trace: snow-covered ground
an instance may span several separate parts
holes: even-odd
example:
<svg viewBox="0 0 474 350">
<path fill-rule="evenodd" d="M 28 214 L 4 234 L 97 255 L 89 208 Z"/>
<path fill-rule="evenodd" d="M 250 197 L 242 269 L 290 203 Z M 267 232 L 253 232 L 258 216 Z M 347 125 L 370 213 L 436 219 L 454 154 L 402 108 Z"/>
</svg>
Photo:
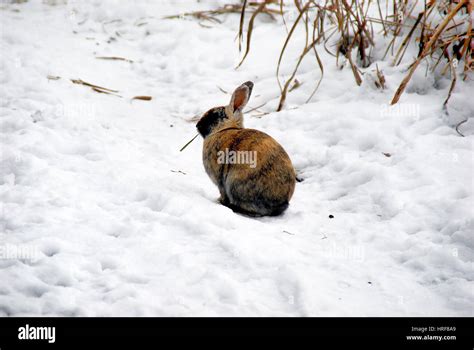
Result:
<svg viewBox="0 0 474 350">
<path fill-rule="evenodd" d="M 364 83 L 358 88 L 349 67 L 339 70 L 325 50 L 318 50 L 325 65 L 324 81 L 310 103 L 304 104 L 319 76 L 313 57 L 304 61 L 296 78 L 304 84 L 290 93 L 284 111 L 275 114 L 279 93 L 275 75 L 276 61 L 286 34 L 284 27 L 262 15 L 256 22 L 250 54 L 239 70 L 234 69 L 240 58 L 236 41 L 239 15 L 222 16 L 220 24 L 187 19 L 162 20 L 162 16 L 219 7 L 224 1 L 93 1 L 45 4 L 37 0 L 15 5 L 2 3 L 0 13 L 1 39 L 0 56 L 1 136 L 0 315 L 131 316 L 474 316 L 473 119 L 460 127 L 466 137 L 459 136 L 452 126 L 474 114 L 474 83 L 460 79 L 449 103 L 449 116 L 441 109 L 450 81 L 425 76 L 425 68 L 420 66 L 396 109 L 387 107 L 410 62 L 396 68 L 383 61 L 376 62 L 388 81 L 386 91 L 376 89 L 369 75 L 374 75 L 375 64 L 364 70 Z M 231 91 L 247 79 L 256 83 L 248 109 L 267 103 L 259 111 L 272 112 L 262 116 L 255 111 L 246 115 L 246 126 L 263 130 L 279 141 L 288 152 L 303 182 L 298 183 L 289 209 L 280 217 L 254 219 L 236 214 L 217 202 L 218 192 L 205 173 L 201 161 L 202 139 L 198 139 L 182 152 L 178 151 L 196 132 L 193 116 L 229 101 Z M 289 75 L 299 51 L 296 38 L 283 64 L 282 74 Z M 71 83 L 74 78 L 118 91 L 121 97 L 98 93 L 89 87 Z M 134 61 L 102 60 L 96 56 L 119 56 Z M 152 96 L 152 101 L 130 100 L 136 95 Z"/>
</svg>

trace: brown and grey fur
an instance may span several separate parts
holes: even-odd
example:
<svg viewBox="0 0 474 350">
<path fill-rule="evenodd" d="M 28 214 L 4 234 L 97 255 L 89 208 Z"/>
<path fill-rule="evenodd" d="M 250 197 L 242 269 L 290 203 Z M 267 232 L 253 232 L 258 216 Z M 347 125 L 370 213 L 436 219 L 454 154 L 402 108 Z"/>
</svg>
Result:
<svg viewBox="0 0 474 350">
<path fill-rule="evenodd" d="M 287 208 L 295 188 L 295 172 L 289 157 L 281 145 L 268 135 L 258 130 L 244 128 L 242 111 L 249 99 L 253 86 L 253 82 L 246 82 L 236 89 L 228 106 L 216 107 L 206 112 L 197 124 L 197 129 L 204 139 L 203 150 L 203 161 L 206 172 L 219 189 L 221 197 L 220 202 L 237 212 L 243 213 L 251 216 L 279 215 Z M 256 165 L 253 169 L 249 164 L 218 164 L 218 151 L 244 151 L 251 152 L 256 151 Z"/>
</svg>

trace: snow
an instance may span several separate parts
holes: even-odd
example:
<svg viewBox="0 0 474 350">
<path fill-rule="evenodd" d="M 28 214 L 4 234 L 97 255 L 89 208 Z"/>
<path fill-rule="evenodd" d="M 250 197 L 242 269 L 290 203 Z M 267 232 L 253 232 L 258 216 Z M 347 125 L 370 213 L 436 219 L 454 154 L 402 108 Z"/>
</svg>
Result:
<svg viewBox="0 0 474 350">
<path fill-rule="evenodd" d="M 374 75 L 375 63 L 364 70 L 363 85 L 357 88 L 349 66 L 341 70 L 324 50 L 318 50 L 326 68 L 322 84 L 310 103 L 304 104 L 321 75 L 311 59 L 305 59 L 297 76 L 303 85 L 289 94 L 285 109 L 277 114 L 279 90 L 275 75 L 277 57 L 286 33 L 282 26 L 263 17 L 256 21 L 250 54 L 239 70 L 234 69 L 240 60 L 236 40 L 239 15 L 224 15 L 222 24 L 185 19 L 163 20 L 162 16 L 218 7 L 224 1 L 138 1 L 123 3 L 99 0 L 75 2 L 55 1 L 0 5 L 1 34 L 0 89 L 1 100 L 0 235 L 0 316 L 473 316 L 474 243 L 473 194 L 473 82 L 459 79 L 446 114 L 441 107 L 449 88 L 449 80 L 426 78 L 421 64 L 397 107 L 387 106 L 407 70 L 408 64 L 395 67 L 384 61 L 375 62 L 385 75 L 387 90 L 376 90 L 367 75 Z M 245 114 L 245 125 L 269 133 L 285 147 L 301 177 L 288 210 L 282 216 L 255 219 L 236 214 L 217 202 L 218 191 L 205 174 L 201 159 L 202 138 L 197 139 L 182 152 L 178 151 L 196 132 L 192 117 L 229 101 L 231 90 L 249 79 L 256 84 L 248 107 L 259 107 L 269 115 Z M 119 91 L 120 97 L 98 93 L 87 87 L 71 83 L 70 79 L 78 79 Z M 287 76 L 300 49 L 294 44 L 285 59 L 280 73 Z M 472 118 L 461 127 L 466 137 L 460 137 L 452 127 L 466 118 Z M 95 59 L 96 56 L 120 56 L 134 62 Z M 152 95 L 152 101 L 130 100 L 136 95 Z M 48 75 L 62 77 L 58 80 L 47 79 Z M 19 258 L 21 248 L 27 254 Z"/>
</svg>

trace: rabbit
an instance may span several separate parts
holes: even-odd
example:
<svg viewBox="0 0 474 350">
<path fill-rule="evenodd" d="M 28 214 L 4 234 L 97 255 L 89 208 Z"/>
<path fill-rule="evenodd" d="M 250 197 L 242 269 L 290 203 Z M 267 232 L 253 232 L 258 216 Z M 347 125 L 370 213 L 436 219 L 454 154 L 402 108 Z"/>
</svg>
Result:
<svg viewBox="0 0 474 350">
<path fill-rule="evenodd" d="M 245 129 L 243 123 L 243 109 L 249 100 L 254 84 L 250 80 L 236 88 L 231 98 L 229 105 L 212 108 L 201 117 L 196 126 L 199 133 L 204 138 L 202 155 L 205 170 L 209 177 L 218 188 L 220 193 L 219 201 L 224 205 L 230 208 L 235 212 L 255 217 L 280 215 L 286 210 L 295 189 L 296 175 L 290 158 L 281 145 L 270 136 L 263 132 L 253 129 Z M 239 154 L 244 156 L 239 158 L 248 162 L 236 162 Z M 222 157 L 227 154 L 232 156 Z"/>
</svg>

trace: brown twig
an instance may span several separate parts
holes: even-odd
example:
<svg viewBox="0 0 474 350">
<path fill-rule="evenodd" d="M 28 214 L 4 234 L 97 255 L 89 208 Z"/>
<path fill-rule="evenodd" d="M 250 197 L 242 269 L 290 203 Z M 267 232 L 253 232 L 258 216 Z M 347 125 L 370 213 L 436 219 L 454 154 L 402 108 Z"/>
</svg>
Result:
<svg viewBox="0 0 474 350">
<path fill-rule="evenodd" d="M 247 32 L 247 36 L 246 49 L 243 57 L 240 62 L 237 66 L 236 69 L 237 69 L 241 66 L 248 54 L 250 50 L 250 45 L 253 28 L 255 19 L 257 15 L 263 11 L 268 1 L 269 0 L 265 0 L 255 11 L 252 15 L 252 16 L 249 22 Z"/>
<path fill-rule="evenodd" d="M 136 96 L 131 99 L 133 100 L 139 100 L 148 101 L 152 100 L 152 97 L 150 96 Z"/>
<path fill-rule="evenodd" d="M 119 91 L 106 88 L 93 84 L 85 82 L 80 79 L 71 79 L 71 81 L 75 84 L 83 85 L 100 90 L 101 90 L 114 93 L 118 93 Z"/>
</svg>

